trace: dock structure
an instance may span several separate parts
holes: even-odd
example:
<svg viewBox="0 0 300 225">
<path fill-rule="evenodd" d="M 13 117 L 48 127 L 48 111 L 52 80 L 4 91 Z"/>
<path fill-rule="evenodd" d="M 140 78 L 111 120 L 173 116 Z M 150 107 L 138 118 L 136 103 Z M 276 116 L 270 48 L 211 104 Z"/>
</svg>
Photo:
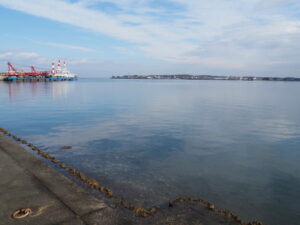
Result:
<svg viewBox="0 0 300 225">
<path fill-rule="evenodd" d="M 10 77 L 5 77 L 1 80 L 6 81 L 21 81 L 25 82 L 42 81 L 72 81 L 77 79 L 71 78 L 60 77 L 42 76 L 29 76 L 31 77 L 23 76 L 8 76 Z"/>
<path fill-rule="evenodd" d="M 60 61 L 59 59 L 57 66 L 57 69 L 55 69 L 55 65 L 53 61 L 51 70 L 37 71 L 35 67 L 34 66 L 30 66 L 31 71 L 30 72 L 26 72 L 22 70 L 18 70 L 9 62 L 7 62 L 8 70 L 7 72 L 0 72 L 0 81 L 30 81 L 28 82 L 37 81 L 70 81 L 77 80 L 77 75 L 73 74 L 68 71 L 66 66 L 66 62 L 64 62 L 64 68 L 61 68 Z"/>
</svg>

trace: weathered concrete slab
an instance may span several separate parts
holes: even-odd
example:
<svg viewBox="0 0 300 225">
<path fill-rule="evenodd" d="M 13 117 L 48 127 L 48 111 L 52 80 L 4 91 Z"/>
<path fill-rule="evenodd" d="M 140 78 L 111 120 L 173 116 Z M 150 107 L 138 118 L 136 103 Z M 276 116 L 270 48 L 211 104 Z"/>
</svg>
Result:
<svg viewBox="0 0 300 225">
<path fill-rule="evenodd" d="M 15 161 L 2 151 L 0 151 L 0 197 L 1 205 L 0 216 L 1 220 L 0 224 L 22 224 L 26 225 L 28 224 L 47 225 L 53 224 L 73 218 L 75 214 L 60 201 L 38 180 L 22 168 L 16 165 Z M 22 208 L 28 208 L 26 207 L 32 208 L 33 214 L 25 218 L 16 221 L 11 218 L 11 214 L 17 209 Z"/>
<path fill-rule="evenodd" d="M 77 225 L 86 224 L 78 217 L 106 207 L 102 201 L 92 196 L 86 192 L 67 178 L 53 169 L 17 144 L 9 140 L 6 136 L 0 135 L 0 219 L 0 224 L 7 225 L 21 224 L 28 225 L 79 224 Z M 31 208 L 33 213 L 25 218 L 17 220 L 11 218 L 12 213 L 17 209 L 26 207 Z"/>
<path fill-rule="evenodd" d="M 137 217 L 131 212 L 130 211 L 124 212 L 124 209 L 122 209 L 116 210 L 108 207 L 104 209 L 85 216 L 83 218 L 88 224 L 93 225 L 100 225 L 104 224 L 111 225 L 124 225 L 139 224 L 143 224 L 141 223 L 137 223 L 137 221 L 138 217 Z"/>
<path fill-rule="evenodd" d="M 86 225 L 86 223 L 84 223 L 81 219 L 77 218 L 75 218 L 69 221 L 67 221 L 57 224 L 58 225 Z"/>
</svg>

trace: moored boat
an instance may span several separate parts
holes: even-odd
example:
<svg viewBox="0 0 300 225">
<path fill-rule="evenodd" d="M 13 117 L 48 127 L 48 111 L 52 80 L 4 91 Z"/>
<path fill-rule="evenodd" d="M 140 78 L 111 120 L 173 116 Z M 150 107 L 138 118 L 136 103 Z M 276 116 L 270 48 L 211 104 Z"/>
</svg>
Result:
<svg viewBox="0 0 300 225">
<path fill-rule="evenodd" d="M 8 67 L 8 72 L 6 72 L 0 73 L 0 81 L 70 81 L 77 80 L 77 76 L 74 74 L 69 72 L 66 65 L 66 62 L 64 62 L 64 66 L 65 67 L 61 68 L 60 60 L 59 60 L 57 65 L 57 69 L 55 69 L 55 65 L 53 62 L 51 71 L 37 71 L 34 66 L 30 66 L 31 70 L 31 72 L 24 72 L 24 70 L 21 70 L 21 72 L 14 67 L 10 62 L 7 63 Z"/>
</svg>

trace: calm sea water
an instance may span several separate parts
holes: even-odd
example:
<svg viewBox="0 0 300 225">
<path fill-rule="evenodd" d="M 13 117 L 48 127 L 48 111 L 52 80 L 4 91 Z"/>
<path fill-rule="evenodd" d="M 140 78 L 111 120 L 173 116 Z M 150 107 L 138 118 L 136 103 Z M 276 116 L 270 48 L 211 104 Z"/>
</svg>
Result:
<svg viewBox="0 0 300 225">
<path fill-rule="evenodd" d="M 270 225 L 297 225 L 300 219 L 300 83 L 292 82 L 270 82 L 147 80 L 83 79 L 75 82 L 31 83 L 0 83 L 0 126 L 46 150 L 68 164 L 95 178 L 105 185 L 112 187 L 115 193 L 125 196 L 133 203 L 145 206 L 164 205 L 170 200 L 179 197 L 199 197 L 215 203 L 218 208 L 231 210 L 240 215 L 246 221 L 259 220 Z M 73 145 L 73 150 L 60 150 L 62 145 Z"/>
</svg>

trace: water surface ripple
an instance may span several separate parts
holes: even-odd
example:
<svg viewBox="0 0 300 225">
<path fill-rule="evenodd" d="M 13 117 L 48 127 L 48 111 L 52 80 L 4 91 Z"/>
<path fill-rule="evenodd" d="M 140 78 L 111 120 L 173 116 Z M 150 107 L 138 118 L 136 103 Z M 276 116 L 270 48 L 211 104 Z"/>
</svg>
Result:
<svg viewBox="0 0 300 225">
<path fill-rule="evenodd" d="M 300 95 L 300 83 L 292 82 L 196 81 L 82 79 L 76 82 L 64 82 L 0 83 L 0 116 L 1 126 L 15 134 L 39 146 L 58 158 L 112 188 L 117 194 L 125 196 L 133 203 L 147 207 L 166 204 L 169 200 L 179 197 L 199 197 L 215 203 L 219 208 L 228 209 L 240 215 L 246 221 L 259 220 L 269 225 L 300 224 L 300 105 L 298 99 Z M 72 145 L 72 150 L 61 150 L 62 145 Z"/>
</svg>

